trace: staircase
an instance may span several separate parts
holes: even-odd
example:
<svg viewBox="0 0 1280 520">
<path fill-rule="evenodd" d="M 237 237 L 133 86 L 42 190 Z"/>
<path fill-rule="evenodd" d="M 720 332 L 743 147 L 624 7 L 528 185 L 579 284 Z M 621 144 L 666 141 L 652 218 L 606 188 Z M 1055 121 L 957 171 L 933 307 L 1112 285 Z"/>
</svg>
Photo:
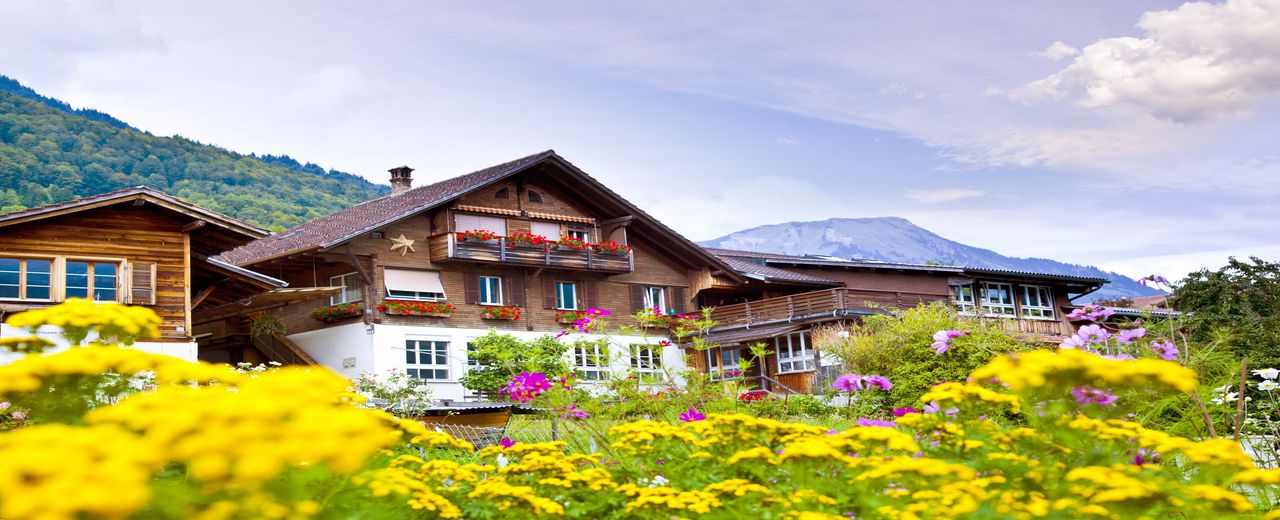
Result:
<svg viewBox="0 0 1280 520">
<path fill-rule="evenodd" d="M 292 341 L 280 334 L 253 336 L 251 340 L 253 346 L 263 353 L 269 360 L 286 365 L 314 365 L 319 364 Z"/>
</svg>

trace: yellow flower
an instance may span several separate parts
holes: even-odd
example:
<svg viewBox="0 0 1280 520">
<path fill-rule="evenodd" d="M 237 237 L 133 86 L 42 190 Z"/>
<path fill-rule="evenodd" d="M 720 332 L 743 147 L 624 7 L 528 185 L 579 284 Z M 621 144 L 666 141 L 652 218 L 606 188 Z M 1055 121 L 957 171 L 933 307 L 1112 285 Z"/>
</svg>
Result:
<svg viewBox="0 0 1280 520">
<path fill-rule="evenodd" d="M 547 514 L 552 515 L 559 515 L 564 513 L 563 506 L 552 500 L 538 496 L 532 487 L 512 485 L 499 478 L 488 478 L 477 483 L 473 491 L 466 496 L 473 499 L 480 498 L 495 500 L 498 510 L 506 510 L 517 507 L 525 507 L 535 515 Z"/>
<path fill-rule="evenodd" d="M 680 491 L 666 486 L 654 487 L 639 487 L 632 484 L 625 484 L 617 489 L 627 495 L 636 497 L 626 505 L 626 511 L 630 512 L 641 509 L 650 508 L 664 508 L 674 510 L 687 510 L 694 513 L 703 514 L 709 513 L 711 509 L 720 507 L 724 504 L 713 494 L 704 490 Z"/>
<path fill-rule="evenodd" d="M 1000 356 L 971 373 L 971 378 L 978 381 L 997 380 L 1014 390 L 1031 389 L 1047 386 L 1065 386 L 1089 385 L 1189 392 L 1195 389 L 1197 380 L 1195 372 L 1175 362 L 1151 359 L 1121 360 L 1107 359 L 1095 354 L 1073 349 L 1039 350 Z"/>
<path fill-rule="evenodd" d="M 743 479 L 731 479 L 710 484 L 704 487 L 704 491 L 719 495 L 723 495 L 727 494 L 737 496 L 743 496 L 749 493 L 758 493 L 767 495 L 772 492 L 765 486 Z"/>
<path fill-rule="evenodd" d="M 975 401 L 1002 405 L 1008 407 L 1009 411 L 1015 413 L 1020 411 L 1020 400 L 1015 396 L 994 391 L 972 383 L 965 383 L 949 382 L 937 385 L 921 396 L 920 400 L 923 404 L 935 401 L 943 405 L 951 403 L 964 406 Z"/>
<path fill-rule="evenodd" d="M 80 344 L 90 332 L 95 332 L 102 338 L 114 338 L 129 345 L 137 338 L 159 336 L 159 325 L 163 322 L 153 310 L 143 307 L 132 307 L 110 302 L 95 302 L 87 299 L 71 298 L 62 303 L 48 308 L 25 311 L 8 318 L 5 323 L 10 326 L 34 331 L 44 324 L 62 328 L 68 339 L 74 344 Z"/>
<path fill-rule="evenodd" d="M 1197 499 L 1207 502 L 1213 507 L 1219 509 L 1227 509 L 1239 512 L 1245 512 L 1253 510 L 1253 506 L 1245 496 L 1217 486 L 1207 485 L 1191 485 L 1186 490 L 1188 495 Z"/>
</svg>

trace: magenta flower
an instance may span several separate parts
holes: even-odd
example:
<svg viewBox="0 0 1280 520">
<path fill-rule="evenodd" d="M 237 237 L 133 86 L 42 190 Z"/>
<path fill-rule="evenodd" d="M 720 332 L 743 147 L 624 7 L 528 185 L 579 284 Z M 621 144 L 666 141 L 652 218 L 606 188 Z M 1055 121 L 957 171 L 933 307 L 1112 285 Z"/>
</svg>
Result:
<svg viewBox="0 0 1280 520">
<path fill-rule="evenodd" d="M 1171 361 L 1177 360 L 1179 353 L 1178 348 L 1170 341 L 1162 339 L 1158 339 L 1151 342 L 1149 346 L 1161 359 Z"/>
<path fill-rule="evenodd" d="M 940 355 L 948 351 L 952 346 L 952 340 L 959 337 L 970 334 L 970 330 L 938 330 L 933 336 L 934 341 L 930 346 L 935 349 L 935 353 Z"/>
<path fill-rule="evenodd" d="M 911 407 L 903 407 L 892 410 L 892 414 L 896 417 L 901 417 L 910 414 L 919 413 L 919 411 Z"/>
<path fill-rule="evenodd" d="M 577 408 L 576 403 L 573 403 L 560 409 L 559 410 L 561 417 L 568 419 L 586 419 L 591 416 L 585 411 Z"/>
<path fill-rule="evenodd" d="M 1083 307 L 1075 309 L 1066 315 L 1066 318 L 1073 320 L 1079 320 L 1081 319 L 1090 321 L 1099 322 L 1114 314 L 1114 310 L 1098 305 L 1090 304 Z"/>
<path fill-rule="evenodd" d="M 949 408 L 944 411 L 937 401 L 932 401 L 926 405 L 924 409 L 924 413 L 931 414 L 943 413 L 947 416 L 953 416 L 959 413 L 959 409 L 955 407 Z"/>
<path fill-rule="evenodd" d="M 511 399 L 522 403 L 526 403 L 537 397 L 547 390 L 551 388 L 552 384 L 544 374 L 535 372 L 531 373 L 527 372 L 522 372 L 514 378 L 502 391 L 508 394 Z"/>
<path fill-rule="evenodd" d="M 664 339 L 665 340 L 661 340 L 658 342 L 658 346 L 664 347 L 672 345 L 672 342 Z"/>
<path fill-rule="evenodd" d="M 690 409 L 678 415 L 678 419 L 684 422 L 694 422 L 706 419 L 705 415 L 700 412 L 695 408 L 691 407 Z"/>
<path fill-rule="evenodd" d="M 587 315 L 598 316 L 610 316 L 612 313 L 612 311 L 606 309 L 594 308 L 590 308 L 586 310 Z"/>
<path fill-rule="evenodd" d="M 1146 286 L 1168 285 L 1169 281 L 1162 276 L 1153 274 L 1140 278 L 1137 282 L 1143 285 Z"/>
<path fill-rule="evenodd" d="M 1115 336 L 1117 343 L 1124 344 L 1129 344 L 1137 339 L 1145 336 L 1145 328 L 1140 327 L 1132 329 L 1124 329 L 1119 331 Z"/>
<path fill-rule="evenodd" d="M 1108 391 L 1084 386 L 1080 386 L 1073 389 L 1071 393 L 1078 404 L 1093 404 L 1101 406 L 1108 406 L 1115 403 L 1118 399 L 1118 397 L 1109 393 Z"/>
<path fill-rule="evenodd" d="M 864 417 L 860 417 L 857 422 L 858 426 L 874 427 L 887 427 L 891 428 L 896 427 L 896 423 L 892 421 L 875 420 Z"/>
<path fill-rule="evenodd" d="M 883 376 L 875 375 L 869 375 L 862 378 L 868 389 L 874 388 L 878 388 L 882 390 L 891 390 L 893 386 L 889 379 Z"/>
<path fill-rule="evenodd" d="M 1086 343 L 1104 343 L 1111 337 L 1111 333 L 1107 329 L 1095 324 L 1080 327 L 1075 334 Z"/>
<path fill-rule="evenodd" d="M 497 443 L 504 449 L 510 448 L 517 443 L 514 441 L 509 437 L 504 437 Z"/>
<path fill-rule="evenodd" d="M 832 388 L 851 392 L 865 389 L 861 375 L 853 374 L 843 374 L 845 375 L 838 376 L 832 384 Z"/>
</svg>

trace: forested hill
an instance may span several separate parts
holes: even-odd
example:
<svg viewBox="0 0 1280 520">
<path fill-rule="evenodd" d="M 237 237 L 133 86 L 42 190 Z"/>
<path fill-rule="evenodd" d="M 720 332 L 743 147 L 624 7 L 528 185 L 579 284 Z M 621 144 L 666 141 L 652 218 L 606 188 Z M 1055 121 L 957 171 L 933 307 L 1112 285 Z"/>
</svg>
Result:
<svg viewBox="0 0 1280 520">
<path fill-rule="evenodd" d="M 355 175 L 301 163 L 287 156 L 245 155 L 177 136 L 157 137 L 96 110 L 76 109 L 61 101 L 43 96 L 0 74 L 0 213 L 106 192 L 130 186 L 145 185 L 267 228 L 284 229 L 390 192 L 388 186 L 373 184 Z"/>
</svg>

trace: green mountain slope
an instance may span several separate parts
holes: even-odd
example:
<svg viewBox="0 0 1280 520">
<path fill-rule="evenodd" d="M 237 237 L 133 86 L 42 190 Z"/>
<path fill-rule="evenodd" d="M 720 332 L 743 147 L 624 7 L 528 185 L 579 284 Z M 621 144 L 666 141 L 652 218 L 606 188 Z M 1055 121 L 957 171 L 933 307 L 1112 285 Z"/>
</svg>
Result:
<svg viewBox="0 0 1280 520">
<path fill-rule="evenodd" d="M 389 187 L 371 183 L 357 176 L 298 162 L 287 156 L 244 155 L 181 137 L 159 137 L 136 129 L 108 115 L 94 110 L 73 109 L 66 103 L 40 95 L 10 78 L 0 75 L 0 213 L 140 185 L 145 185 L 264 227 L 281 230 L 388 193 Z"/>
</svg>

